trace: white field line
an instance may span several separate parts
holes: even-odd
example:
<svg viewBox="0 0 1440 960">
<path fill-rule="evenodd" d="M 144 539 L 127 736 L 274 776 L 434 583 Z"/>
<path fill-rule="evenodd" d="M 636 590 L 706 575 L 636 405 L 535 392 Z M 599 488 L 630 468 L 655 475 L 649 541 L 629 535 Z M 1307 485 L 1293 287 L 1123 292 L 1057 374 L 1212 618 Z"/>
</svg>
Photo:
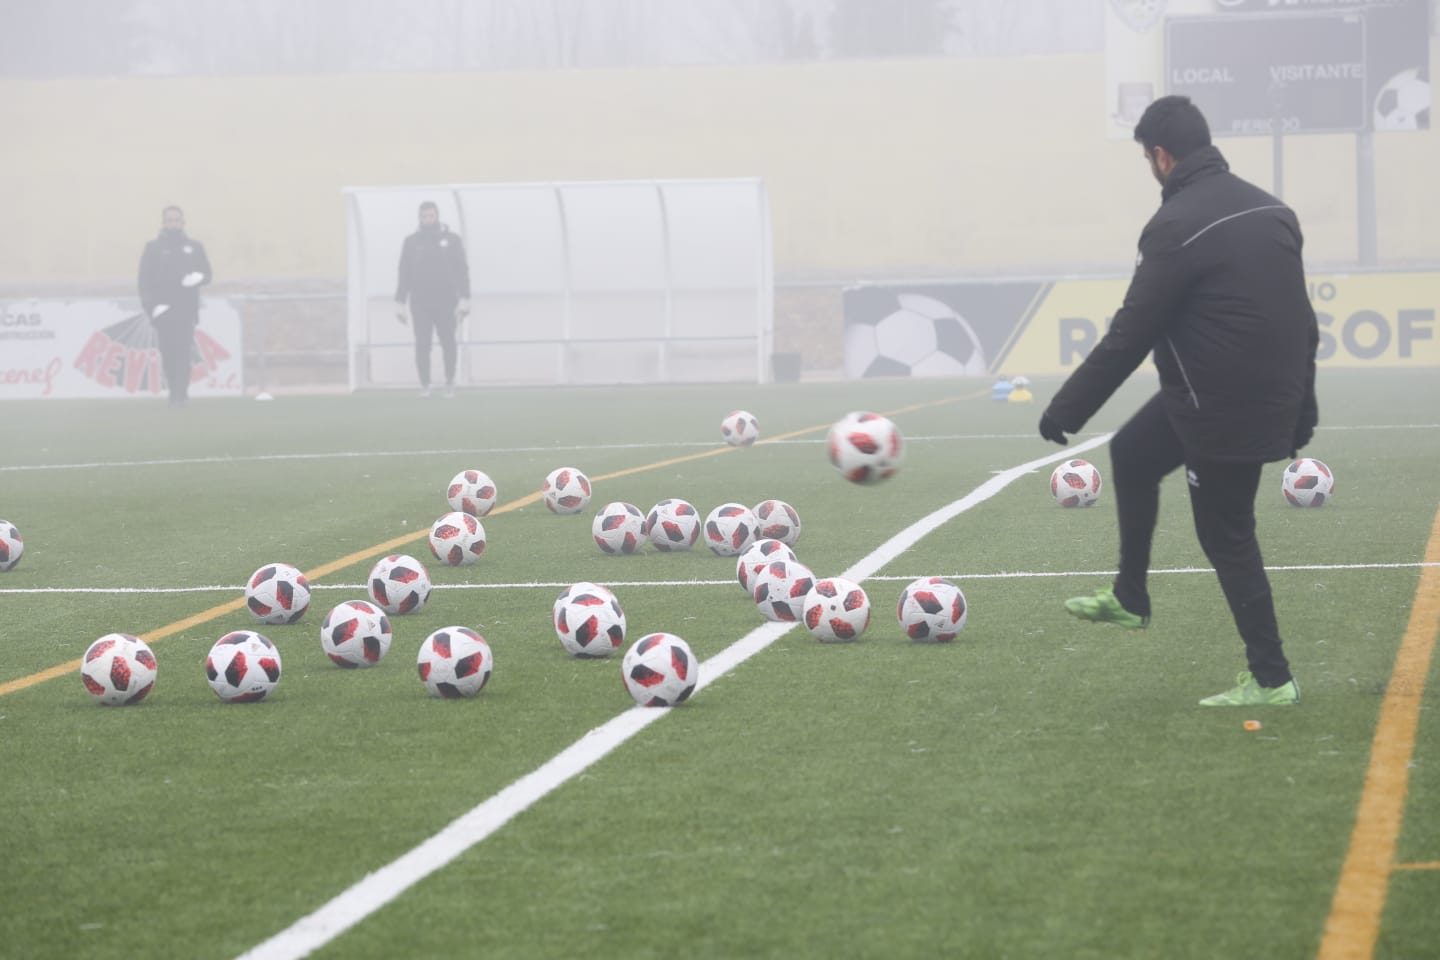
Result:
<svg viewBox="0 0 1440 960">
<path fill-rule="evenodd" d="M 643 708 L 637 706 L 596 727 L 550 760 L 471 809 L 422 844 L 370 874 L 310 914 L 243 954 L 239 960 L 298 960 L 326 944 L 480 842 L 548 794 L 607 755 L 645 727 L 669 713 L 669 708 Z M 909 525 L 840 575 L 859 583 L 946 522 L 986 500 L 1035 469 L 1073 456 L 1109 441 L 1108 433 L 1039 460 L 1024 463 L 989 479 L 967 495 Z M 797 625 L 793 623 L 764 623 L 700 665 L 696 694 Z"/>
<path fill-rule="evenodd" d="M 496 448 L 460 448 L 446 449 L 345 451 L 137 460 L 102 461 L 78 463 L 24 464 L 0 465 L 0 473 L 135 467 L 352 459 L 371 459 L 393 457 L 512 454 L 517 453 L 573 453 L 577 452 L 716 447 L 722 445 L 717 441 L 656 441 L 643 443 L 621 444 L 527 446 Z M 1008 434 L 959 434 L 906 436 L 906 443 L 1001 439 L 1036 439 L 1033 432 Z M 1358 426 L 1328 426 L 1319 428 L 1318 433 L 1336 431 L 1417 430 L 1440 429 L 1440 424 L 1394 424 Z M 826 442 L 824 436 L 808 439 L 799 438 L 764 442 L 775 445 L 818 445 Z"/>
<path fill-rule="evenodd" d="M 82 587 L 0 588 L 0 596 L 11 594 L 137 594 L 154 595 L 223 592 L 242 593 L 245 585 L 184 587 Z M 984 573 L 965 573 L 872 575 L 866 580 L 908 582 L 923 576 L 938 575 L 956 581 L 1058 578 L 1114 577 L 1119 571 L 1110 570 L 1056 571 L 1011 571 Z M 1435 567 L 1439 562 L 1411 562 L 1336 564 L 1267 565 L 1266 572 L 1384 570 Z M 484 590 L 537 588 L 566 589 L 575 581 L 526 581 L 502 583 L 435 584 L 433 590 Z M 719 580 L 700 580 L 602 581 L 609 588 L 735 586 L 737 580 L 732 578 Z M 311 582 L 310 591 L 331 590 L 365 593 L 367 584 L 325 584 Z M 1149 570 L 1148 575 L 1215 573 L 1210 567 L 1174 567 Z"/>
</svg>

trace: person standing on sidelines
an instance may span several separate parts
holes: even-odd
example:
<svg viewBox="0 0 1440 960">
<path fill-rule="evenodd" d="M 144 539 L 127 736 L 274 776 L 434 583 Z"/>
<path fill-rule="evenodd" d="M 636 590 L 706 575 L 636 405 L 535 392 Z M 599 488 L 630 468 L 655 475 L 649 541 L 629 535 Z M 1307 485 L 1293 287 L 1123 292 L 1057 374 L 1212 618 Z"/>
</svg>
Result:
<svg viewBox="0 0 1440 960">
<path fill-rule="evenodd" d="M 1282 648 L 1271 591 L 1256 536 L 1255 499 L 1264 463 L 1292 457 L 1311 440 L 1318 418 L 1314 373 L 1319 331 L 1305 281 L 1301 230 L 1295 213 L 1275 197 L 1229 172 L 1201 111 L 1186 96 L 1164 96 L 1150 104 L 1133 134 L 1162 188 L 1162 204 L 1141 233 L 1135 272 L 1124 300 L 1106 335 L 1061 387 L 1039 421 L 1040 436 L 1064 446 L 1153 350 L 1161 389 L 1115 433 L 1110 445 L 1120 540 L 1119 573 L 1109 588 L 1067 601 L 1066 609 L 1077 618 L 1141 629 L 1149 623 L 1152 605 L 1146 582 L 1158 510 L 1160 481 L 1184 465 L 1196 534 L 1215 571 L 1246 650 L 1247 666 L 1232 689 L 1199 701 L 1204 706 L 1287 705 L 1299 702 L 1299 689 Z"/>
<path fill-rule="evenodd" d="M 416 366 L 424 397 L 431 394 L 431 352 L 432 332 L 440 340 L 445 371 L 445 396 L 454 396 L 457 359 L 456 326 L 469 312 L 470 284 L 467 258 L 461 237 L 439 221 L 437 204 L 427 200 L 418 207 L 419 229 L 404 239 L 398 270 L 398 282 L 395 298 L 397 319 L 403 324 L 407 322 L 407 304 L 414 321 Z"/>
<path fill-rule="evenodd" d="M 138 285 L 141 304 L 155 330 L 171 406 L 183 406 L 187 401 L 193 359 L 194 331 L 199 321 L 199 288 L 212 280 L 211 266 L 203 244 L 186 235 L 183 210 L 173 205 L 162 210 L 162 228 L 157 237 L 146 244 L 139 264 Z"/>
</svg>

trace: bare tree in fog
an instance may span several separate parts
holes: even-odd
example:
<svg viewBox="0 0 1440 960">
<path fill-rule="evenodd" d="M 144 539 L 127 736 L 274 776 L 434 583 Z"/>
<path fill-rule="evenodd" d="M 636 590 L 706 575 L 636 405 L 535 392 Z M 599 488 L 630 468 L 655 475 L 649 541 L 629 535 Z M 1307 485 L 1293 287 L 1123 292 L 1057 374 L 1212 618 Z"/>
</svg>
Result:
<svg viewBox="0 0 1440 960">
<path fill-rule="evenodd" d="M 857 57 L 940 54 L 945 52 L 947 35 L 956 25 L 953 0 L 894 0 L 883 4 L 868 0 L 836 0 L 830 20 L 831 40 L 835 54 L 844 57 Z"/>
</svg>

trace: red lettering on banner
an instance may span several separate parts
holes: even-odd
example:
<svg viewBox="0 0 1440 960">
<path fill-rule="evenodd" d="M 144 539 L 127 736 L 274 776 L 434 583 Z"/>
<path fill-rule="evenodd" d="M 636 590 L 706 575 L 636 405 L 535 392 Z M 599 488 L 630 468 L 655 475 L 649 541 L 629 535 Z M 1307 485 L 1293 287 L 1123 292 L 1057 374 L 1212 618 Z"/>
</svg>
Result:
<svg viewBox="0 0 1440 960">
<path fill-rule="evenodd" d="M 125 350 L 124 367 L 125 374 L 124 387 L 127 393 L 133 394 L 138 391 L 141 379 L 145 373 L 151 351 L 149 349 L 139 350 L 127 347 Z"/>
<path fill-rule="evenodd" d="M 109 339 L 101 356 L 94 379 L 100 386 L 111 387 L 116 386 L 115 374 L 116 361 L 120 359 L 124 352 L 124 345 Z"/>
<path fill-rule="evenodd" d="M 93 379 L 96 375 L 96 363 L 104 351 L 106 344 L 110 342 L 110 338 L 102 331 L 96 331 L 89 339 L 74 362 L 74 367 L 84 373 L 86 377 Z"/>
<path fill-rule="evenodd" d="M 0 368 L 0 384 L 5 386 L 16 385 L 42 384 L 45 385 L 39 396 L 47 396 L 51 394 L 55 377 L 62 371 L 63 363 L 59 357 L 52 357 L 44 368 Z"/>
</svg>

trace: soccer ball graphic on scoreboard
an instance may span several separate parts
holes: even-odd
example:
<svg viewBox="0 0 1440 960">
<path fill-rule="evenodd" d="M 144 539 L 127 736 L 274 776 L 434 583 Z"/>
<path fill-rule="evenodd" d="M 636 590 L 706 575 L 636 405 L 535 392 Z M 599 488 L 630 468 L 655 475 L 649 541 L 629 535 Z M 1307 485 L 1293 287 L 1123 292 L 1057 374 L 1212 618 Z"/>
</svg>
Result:
<svg viewBox="0 0 1440 960">
<path fill-rule="evenodd" d="M 1282 474 L 1282 492 L 1287 502 L 1296 507 L 1321 507 L 1333 497 L 1335 477 L 1326 464 L 1313 458 L 1300 458 L 1291 463 Z"/>
<path fill-rule="evenodd" d="M 1072 459 L 1064 462 L 1055 468 L 1050 479 L 1050 489 L 1053 497 L 1063 508 L 1092 507 L 1098 500 L 1103 486 L 1100 471 L 1090 462 L 1080 459 Z"/>
<path fill-rule="evenodd" d="M 969 323 L 946 303 L 928 296 L 902 293 L 896 296 L 897 308 L 874 323 L 850 322 L 845 329 L 845 368 L 848 377 L 914 376 L 923 377 L 982 375 L 986 372 L 987 358 L 978 337 Z"/>
<path fill-rule="evenodd" d="M 1376 130 L 1415 130 L 1430 128 L 1431 89 L 1427 72 L 1422 68 L 1410 68 L 1390 77 L 1377 93 L 1373 111 L 1373 123 Z"/>
<path fill-rule="evenodd" d="M 255 571 L 247 583 L 245 593 L 247 606 L 254 618 L 261 623 L 277 625 L 295 623 L 305 614 L 310 602 L 310 593 L 307 579 L 296 567 L 283 563 L 274 563 L 263 566 Z"/>
<path fill-rule="evenodd" d="M 687 643 L 680 637 L 665 632 L 655 632 L 640 638 L 626 653 L 622 662 L 622 675 L 625 688 L 639 705 L 647 707 L 663 707 L 676 705 L 685 701 L 694 690 L 698 680 L 699 665 Z"/>
<path fill-rule="evenodd" d="M 122 633 L 112 633 L 101 637 L 92 643 L 82 657 L 80 673 L 85 690 L 101 705 L 111 706 L 132 705 L 143 701 L 153 689 L 158 669 L 156 660 L 149 646 L 137 637 Z"/>
</svg>

